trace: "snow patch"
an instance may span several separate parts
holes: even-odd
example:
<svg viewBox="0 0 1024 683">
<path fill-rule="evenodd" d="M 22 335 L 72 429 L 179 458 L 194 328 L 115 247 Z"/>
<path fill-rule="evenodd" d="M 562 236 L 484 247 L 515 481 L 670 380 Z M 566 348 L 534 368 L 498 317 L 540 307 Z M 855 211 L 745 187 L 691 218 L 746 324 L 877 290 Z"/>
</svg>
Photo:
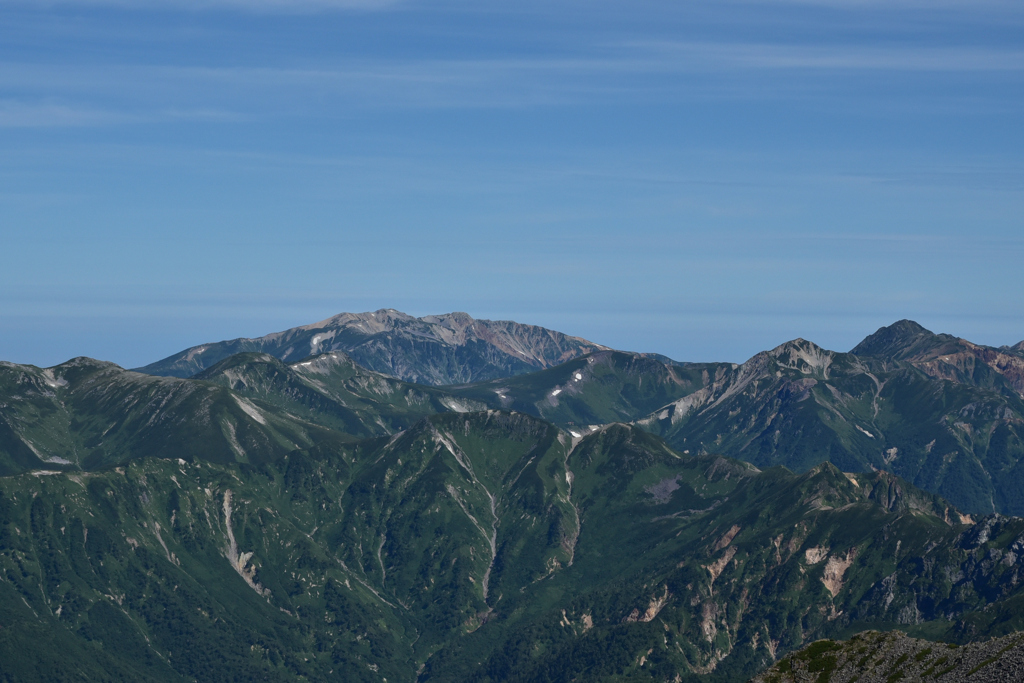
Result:
<svg viewBox="0 0 1024 683">
<path fill-rule="evenodd" d="M 46 384 L 52 388 L 57 388 L 67 386 L 68 384 L 67 380 L 60 378 L 55 378 L 52 369 L 45 369 L 41 373 Z"/>
<path fill-rule="evenodd" d="M 560 394 L 562 390 L 560 389 L 556 389 L 551 392 L 551 396 L 556 396 Z"/>
<path fill-rule="evenodd" d="M 465 402 L 453 397 L 445 397 L 441 399 L 441 403 L 446 407 L 455 412 L 460 413 L 465 413 L 472 412 L 477 409 L 472 404 Z"/>
</svg>

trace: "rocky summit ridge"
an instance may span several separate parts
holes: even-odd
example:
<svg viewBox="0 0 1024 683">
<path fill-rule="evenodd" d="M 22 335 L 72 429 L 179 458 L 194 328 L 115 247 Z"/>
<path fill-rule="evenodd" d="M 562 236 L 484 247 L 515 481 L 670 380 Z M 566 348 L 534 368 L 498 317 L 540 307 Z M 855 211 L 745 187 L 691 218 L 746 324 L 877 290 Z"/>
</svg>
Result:
<svg viewBox="0 0 1024 683">
<path fill-rule="evenodd" d="M 881 328 L 857 345 L 851 352 L 855 355 L 876 357 L 907 362 L 934 378 L 969 384 L 1024 396 L 1024 359 L 1021 355 L 1024 341 L 1012 347 L 998 348 L 976 344 L 948 334 L 936 334 L 910 320 L 901 320 L 889 326 Z"/>
<path fill-rule="evenodd" d="M 226 358 L 239 352 L 263 352 L 287 362 L 333 351 L 343 351 L 365 368 L 404 380 L 433 385 L 458 384 L 526 373 L 553 366 L 584 354 L 607 348 L 592 342 L 541 327 L 508 321 L 478 320 L 460 312 L 417 318 L 392 309 L 383 309 L 373 312 L 340 314 L 322 321 L 254 338 L 242 338 L 195 346 L 138 369 L 146 374 L 190 377 Z"/>
</svg>

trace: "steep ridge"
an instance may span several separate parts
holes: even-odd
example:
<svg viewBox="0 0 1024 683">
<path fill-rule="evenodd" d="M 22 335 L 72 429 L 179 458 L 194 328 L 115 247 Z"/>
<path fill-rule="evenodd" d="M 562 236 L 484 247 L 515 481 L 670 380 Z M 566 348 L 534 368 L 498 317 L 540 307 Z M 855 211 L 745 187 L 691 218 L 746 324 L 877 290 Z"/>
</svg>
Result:
<svg viewBox="0 0 1024 683">
<path fill-rule="evenodd" d="M 846 471 L 889 470 L 928 490 L 938 492 L 962 508 L 974 512 L 1024 512 L 1024 401 L 1013 392 L 998 392 L 974 385 L 936 379 L 905 361 L 827 351 L 805 340 L 796 340 L 757 355 L 740 366 L 719 365 L 707 374 L 703 387 L 635 422 L 662 437 L 682 451 L 722 453 L 764 467 L 780 464 L 802 472 L 826 459 Z"/>
<path fill-rule="evenodd" d="M 947 334 L 935 334 L 912 321 L 902 320 L 890 326 L 881 328 L 850 351 L 855 355 L 905 361 L 932 377 L 1024 396 L 1024 361 L 1017 347 L 999 349 L 976 344 Z"/>
<path fill-rule="evenodd" d="M 32 469 L 61 470 L 88 470 L 106 467 L 143 456 L 220 461 L 255 461 L 277 458 L 294 449 L 306 448 L 324 439 L 332 440 L 346 437 L 257 403 L 229 390 L 206 383 L 150 376 L 125 370 L 113 364 L 85 358 L 77 358 L 52 368 L 43 369 L 0 362 L 0 474 L 11 474 Z"/>
<path fill-rule="evenodd" d="M 433 385 L 456 384 L 517 375 L 549 367 L 605 347 L 545 328 L 508 321 L 476 320 L 463 312 L 416 318 L 392 309 L 357 314 L 343 313 L 323 321 L 251 339 L 244 338 L 196 346 L 139 369 L 145 373 L 166 376 L 189 377 L 238 352 L 263 352 L 285 361 L 297 361 L 309 356 L 334 351 L 343 351 L 365 368 L 408 381 Z"/>
</svg>

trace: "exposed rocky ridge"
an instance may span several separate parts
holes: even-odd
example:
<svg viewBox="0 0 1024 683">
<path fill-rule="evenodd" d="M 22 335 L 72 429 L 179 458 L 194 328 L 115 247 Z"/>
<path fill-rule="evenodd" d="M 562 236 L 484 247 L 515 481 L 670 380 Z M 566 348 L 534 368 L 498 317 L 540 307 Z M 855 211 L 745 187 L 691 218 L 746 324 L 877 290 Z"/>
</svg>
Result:
<svg viewBox="0 0 1024 683">
<path fill-rule="evenodd" d="M 787 657 L 764 672 L 751 679 L 750 683 L 807 683 L 823 681 L 830 683 L 891 683 L 895 681 L 920 682 L 942 681 L 952 683 L 1001 683 L 1024 680 L 1024 636 L 1016 634 L 960 646 L 952 644 L 912 638 L 899 631 L 890 632 L 866 631 L 845 642 L 824 640 L 815 643 Z"/>
<path fill-rule="evenodd" d="M 339 314 L 323 321 L 251 339 L 243 338 L 196 346 L 139 369 L 149 374 L 190 377 L 237 352 L 263 352 L 285 361 L 297 361 L 309 356 L 342 350 L 365 368 L 408 381 L 436 385 L 463 383 L 517 375 L 549 367 L 606 347 L 541 327 L 508 321 L 476 320 L 462 312 L 416 318 L 392 309 L 383 309 L 375 312 Z"/>
</svg>

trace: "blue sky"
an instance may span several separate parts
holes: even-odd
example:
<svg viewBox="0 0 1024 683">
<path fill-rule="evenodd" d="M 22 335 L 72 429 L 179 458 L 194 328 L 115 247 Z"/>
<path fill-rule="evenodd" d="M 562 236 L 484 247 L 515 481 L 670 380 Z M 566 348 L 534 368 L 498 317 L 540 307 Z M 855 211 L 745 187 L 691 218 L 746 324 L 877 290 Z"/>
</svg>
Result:
<svg viewBox="0 0 1024 683">
<path fill-rule="evenodd" d="M 1024 337 L 1024 3 L 995 1 L 765 0 L 698 2 L 487 2 L 280 0 L 0 0 L 0 359 L 48 366 L 84 354 L 135 367 L 199 342 L 262 334 L 352 311 L 392 307 L 417 315 L 462 310 L 479 317 L 541 324 L 620 348 L 660 352 L 680 360 L 738 360 L 797 336 L 843 351 L 880 326 L 904 317 L 984 344 L 1013 344 Z"/>
</svg>

